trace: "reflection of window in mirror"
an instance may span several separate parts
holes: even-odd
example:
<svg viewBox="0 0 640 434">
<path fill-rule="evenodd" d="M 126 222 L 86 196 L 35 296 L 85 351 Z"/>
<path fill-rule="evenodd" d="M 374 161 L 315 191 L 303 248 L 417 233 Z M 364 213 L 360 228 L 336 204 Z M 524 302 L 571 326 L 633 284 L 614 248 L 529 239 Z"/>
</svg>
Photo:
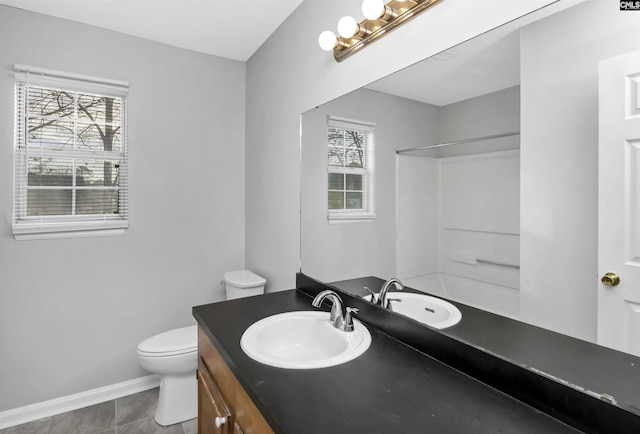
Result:
<svg viewBox="0 0 640 434">
<path fill-rule="evenodd" d="M 375 218 L 373 183 L 374 170 L 374 123 L 329 116 L 327 125 L 328 185 L 328 218 L 330 222 L 347 222 L 370 221 Z"/>
</svg>

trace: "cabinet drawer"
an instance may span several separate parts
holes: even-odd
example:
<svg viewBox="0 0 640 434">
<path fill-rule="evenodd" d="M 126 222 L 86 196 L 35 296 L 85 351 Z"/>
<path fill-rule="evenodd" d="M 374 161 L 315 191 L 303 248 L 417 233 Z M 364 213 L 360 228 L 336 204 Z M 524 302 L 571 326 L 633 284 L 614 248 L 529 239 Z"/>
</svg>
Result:
<svg viewBox="0 0 640 434">
<path fill-rule="evenodd" d="M 199 359 L 198 372 L 198 432 L 201 434 L 232 434 L 231 430 L 234 425 L 232 414 L 229 408 L 204 364 Z"/>
<path fill-rule="evenodd" d="M 199 359 L 204 368 L 209 374 L 232 413 L 234 434 L 275 434 L 226 363 L 218 351 L 211 342 L 203 330 L 199 326 L 198 331 L 198 343 Z"/>
</svg>

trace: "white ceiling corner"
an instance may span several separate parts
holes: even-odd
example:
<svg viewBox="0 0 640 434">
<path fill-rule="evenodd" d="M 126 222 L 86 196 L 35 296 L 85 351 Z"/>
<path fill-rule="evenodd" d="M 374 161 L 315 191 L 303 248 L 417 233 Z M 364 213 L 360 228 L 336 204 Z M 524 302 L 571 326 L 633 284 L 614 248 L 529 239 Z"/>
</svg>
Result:
<svg viewBox="0 0 640 434">
<path fill-rule="evenodd" d="M 279 26 L 304 0 L 99 0 L 0 0 L 0 4 L 82 23 L 186 49 L 240 61 L 247 61 Z"/>
</svg>

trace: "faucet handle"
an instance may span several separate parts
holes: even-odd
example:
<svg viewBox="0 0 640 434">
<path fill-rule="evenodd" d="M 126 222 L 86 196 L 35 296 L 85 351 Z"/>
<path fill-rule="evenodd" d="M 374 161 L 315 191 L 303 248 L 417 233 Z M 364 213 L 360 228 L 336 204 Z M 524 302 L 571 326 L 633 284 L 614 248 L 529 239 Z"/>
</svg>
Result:
<svg viewBox="0 0 640 434">
<path fill-rule="evenodd" d="M 367 287 L 365 286 L 364 285 L 363 289 L 368 292 L 371 296 L 371 298 L 370 302 L 375 304 L 376 302 L 377 304 L 377 297 L 375 293 Z"/>
<path fill-rule="evenodd" d="M 350 332 L 349 331 L 354 331 L 354 326 L 353 321 L 352 314 L 358 314 L 359 310 L 359 309 L 351 307 L 346 307 L 345 312 L 346 310 L 344 321 L 344 331 Z"/>
<path fill-rule="evenodd" d="M 392 311 L 393 311 L 392 305 L 391 302 L 402 302 L 402 299 L 394 298 L 389 298 L 391 299 L 387 299 L 387 301 L 386 308 Z"/>
</svg>

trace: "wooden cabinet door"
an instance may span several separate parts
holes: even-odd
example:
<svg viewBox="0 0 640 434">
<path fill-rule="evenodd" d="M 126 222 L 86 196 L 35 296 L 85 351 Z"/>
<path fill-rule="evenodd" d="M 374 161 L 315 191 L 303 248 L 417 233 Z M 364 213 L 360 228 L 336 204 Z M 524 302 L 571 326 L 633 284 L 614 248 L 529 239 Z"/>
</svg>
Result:
<svg viewBox="0 0 640 434">
<path fill-rule="evenodd" d="M 237 422 L 234 422 L 233 429 L 233 434 L 244 434 L 244 432 L 238 424 Z"/>
<path fill-rule="evenodd" d="M 228 431 L 212 431 L 211 426 L 215 427 L 215 418 L 220 416 L 209 416 L 216 410 L 208 408 L 208 403 L 199 403 L 199 417 L 211 421 L 199 423 L 200 429 L 199 434 L 217 433 L 234 434 L 275 434 L 254 403 L 241 385 L 209 338 L 200 326 L 198 330 L 199 372 L 203 371 L 202 380 L 205 385 L 210 384 L 209 389 L 214 389 L 227 410 L 232 415 L 227 427 Z M 208 398 L 209 393 L 205 389 L 199 397 L 199 401 L 214 400 Z"/>
<path fill-rule="evenodd" d="M 229 409 L 207 369 L 200 360 L 198 368 L 198 430 L 199 434 L 234 434 L 238 432 L 235 427 L 231 411 Z"/>
</svg>

